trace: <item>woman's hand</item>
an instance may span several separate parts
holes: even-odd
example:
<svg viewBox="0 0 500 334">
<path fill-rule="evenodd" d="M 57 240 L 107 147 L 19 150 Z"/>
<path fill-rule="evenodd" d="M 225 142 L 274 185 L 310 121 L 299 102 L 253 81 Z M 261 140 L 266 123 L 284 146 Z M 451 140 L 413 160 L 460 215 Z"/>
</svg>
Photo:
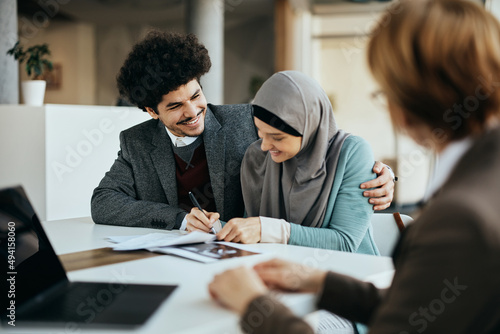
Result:
<svg viewBox="0 0 500 334">
<path fill-rule="evenodd" d="M 364 183 L 359 186 L 363 189 L 367 189 L 374 188 L 376 189 L 368 190 L 363 192 L 363 196 L 370 198 L 368 203 L 374 204 L 373 209 L 376 211 L 383 210 L 389 207 L 393 199 L 395 182 L 394 181 L 393 176 L 385 164 L 377 161 L 373 168 L 373 172 L 377 174 L 377 178 L 370 181 Z"/>
<path fill-rule="evenodd" d="M 252 217 L 248 218 L 234 218 L 227 222 L 221 231 L 217 235 L 217 239 L 226 241 L 231 242 L 239 242 L 247 244 L 258 243 L 261 239 L 261 223 L 259 217 Z"/>
<path fill-rule="evenodd" d="M 266 285 L 270 288 L 285 290 L 290 291 L 319 293 L 318 292 L 322 289 L 327 272 L 322 270 L 279 259 L 275 259 L 258 264 L 254 268 L 257 273 Z"/>
<path fill-rule="evenodd" d="M 243 314 L 251 301 L 259 296 L 267 293 L 267 289 L 264 284 L 255 271 L 247 267 L 241 267 L 229 270 L 221 274 L 215 276 L 213 280 L 208 286 L 211 297 L 226 307 L 234 310 L 241 314 Z"/>
<path fill-rule="evenodd" d="M 204 232 L 209 233 L 212 226 L 220 217 L 219 213 L 214 212 L 200 211 L 197 207 L 192 208 L 190 213 L 185 216 L 186 222 L 186 231 L 190 232 L 195 231 L 200 231 Z"/>
</svg>

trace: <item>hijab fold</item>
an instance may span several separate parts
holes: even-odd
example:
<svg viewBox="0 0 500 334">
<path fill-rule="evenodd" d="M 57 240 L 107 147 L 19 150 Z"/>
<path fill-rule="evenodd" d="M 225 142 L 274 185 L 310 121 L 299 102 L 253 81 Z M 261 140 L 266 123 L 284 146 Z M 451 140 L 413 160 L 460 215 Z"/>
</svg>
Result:
<svg viewBox="0 0 500 334">
<path fill-rule="evenodd" d="M 253 104 L 267 110 L 285 122 L 298 132 L 303 134 L 301 148 L 296 156 L 282 163 L 275 163 L 269 153 L 261 150 L 261 139 L 250 145 L 243 159 L 241 170 L 241 179 L 244 202 L 248 216 L 263 216 L 282 219 L 292 223 L 315 227 L 321 227 L 325 216 L 327 204 L 330 194 L 342 145 L 349 134 L 337 128 L 330 102 L 326 94 L 316 81 L 300 72 L 292 71 L 277 72 L 267 80 L 256 94 Z"/>
</svg>

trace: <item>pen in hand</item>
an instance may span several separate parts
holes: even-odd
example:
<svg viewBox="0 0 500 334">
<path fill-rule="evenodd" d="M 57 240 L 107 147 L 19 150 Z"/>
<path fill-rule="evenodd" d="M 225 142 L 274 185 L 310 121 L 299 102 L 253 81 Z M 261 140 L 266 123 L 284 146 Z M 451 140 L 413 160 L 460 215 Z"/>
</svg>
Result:
<svg viewBox="0 0 500 334">
<path fill-rule="evenodd" d="M 194 206 L 196 206 L 208 219 L 208 216 L 207 216 L 194 196 L 192 192 L 189 192 L 189 195 L 190 199 Z M 211 230 L 213 234 L 217 234 L 215 230 L 212 225 Z"/>
</svg>

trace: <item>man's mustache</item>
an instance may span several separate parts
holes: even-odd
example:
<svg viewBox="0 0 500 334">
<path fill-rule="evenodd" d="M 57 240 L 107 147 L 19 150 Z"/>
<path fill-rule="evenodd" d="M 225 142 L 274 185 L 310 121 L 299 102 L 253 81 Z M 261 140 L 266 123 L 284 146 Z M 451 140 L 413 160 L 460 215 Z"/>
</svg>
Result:
<svg viewBox="0 0 500 334">
<path fill-rule="evenodd" d="M 204 108 L 194 117 L 188 118 L 177 123 L 176 124 L 178 125 L 188 122 L 202 114 L 205 110 L 205 108 Z"/>
</svg>

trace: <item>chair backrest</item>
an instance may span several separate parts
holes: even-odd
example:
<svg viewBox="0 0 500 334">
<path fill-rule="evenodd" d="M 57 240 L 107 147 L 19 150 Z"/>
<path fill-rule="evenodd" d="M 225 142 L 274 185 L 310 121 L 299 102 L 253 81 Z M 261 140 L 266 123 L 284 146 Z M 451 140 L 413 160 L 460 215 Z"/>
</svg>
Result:
<svg viewBox="0 0 500 334">
<path fill-rule="evenodd" d="M 371 221 L 372 225 L 374 241 L 379 251 L 381 256 L 391 256 L 394 248 L 400 236 L 400 232 L 394 217 L 392 213 L 380 213 L 378 214 L 373 214 Z M 405 226 L 414 220 L 410 216 L 401 214 L 401 218 Z"/>
</svg>

